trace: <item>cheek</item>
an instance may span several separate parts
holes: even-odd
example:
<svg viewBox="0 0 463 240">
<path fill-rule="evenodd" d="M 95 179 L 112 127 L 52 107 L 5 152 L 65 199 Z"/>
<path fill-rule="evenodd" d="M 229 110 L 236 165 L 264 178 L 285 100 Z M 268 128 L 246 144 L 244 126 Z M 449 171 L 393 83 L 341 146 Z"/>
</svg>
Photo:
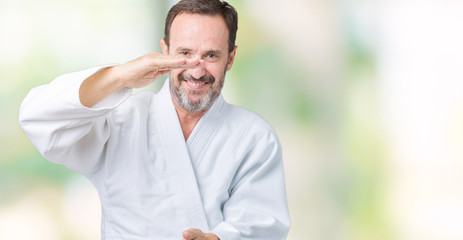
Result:
<svg viewBox="0 0 463 240">
<path fill-rule="evenodd" d="M 207 72 L 216 78 L 216 80 L 218 80 L 223 76 L 225 67 L 227 66 L 222 63 L 210 63 L 210 64 L 206 66 L 206 68 Z"/>
</svg>

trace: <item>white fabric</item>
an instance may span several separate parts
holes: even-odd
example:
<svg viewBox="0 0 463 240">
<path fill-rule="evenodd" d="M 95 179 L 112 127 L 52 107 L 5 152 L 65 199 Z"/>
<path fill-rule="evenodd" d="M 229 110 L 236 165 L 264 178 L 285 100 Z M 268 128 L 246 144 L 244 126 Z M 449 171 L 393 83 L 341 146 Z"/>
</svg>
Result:
<svg viewBox="0 0 463 240">
<path fill-rule="evenodd" d="M 21 105 L 19 121 L 27 136 L 44 157 L 52 162 L 65 165 L 72 170 L 86 175 L 98 190 L 102 206 L 102 239 L 113 240 L 181 239 L 182 230 L 193 227 L 206 232 L 213 232 L 222 240 L 252 239 L 257 240 L 285 239 L 289 228 L 289 219 L 286 200 L 281 150 L 277 136 L 269 125 L 257 115 L 238 107 L 226 103 L 221 96 L 201 119 L 186 143 L 170 95 L 168 80 L 157 95 L 147 91 L 130 97 L 131 89 L 124 89 L 111 95 L 92 108 L 81 106 L 78 93 L 81 83 L 100 68 L 93 68 L 83 71 L 62 75 L 50 83 L 31 90 Z"/>
</svg>

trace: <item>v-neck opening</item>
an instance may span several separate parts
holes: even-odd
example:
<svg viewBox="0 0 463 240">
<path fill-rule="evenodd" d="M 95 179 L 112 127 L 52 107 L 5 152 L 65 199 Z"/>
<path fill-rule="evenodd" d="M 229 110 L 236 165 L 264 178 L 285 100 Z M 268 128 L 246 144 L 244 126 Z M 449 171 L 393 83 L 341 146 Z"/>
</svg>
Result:
<svg viewBox="0 0 463 240">
<path fill-rule="evenodd" d="M 219 96 L 211 107 L 198 122 L 189 137 L 186 142 L 192 161 L 194 161 L 198 164 L 200 155 L 207 146 L 207 142 L 212 139 L 214 135 L 218 128 L 221 124 L 220 122 L 222 119 L 221 115 L 223 114 L 226 104 L 221 94 Z"/>
</svg>

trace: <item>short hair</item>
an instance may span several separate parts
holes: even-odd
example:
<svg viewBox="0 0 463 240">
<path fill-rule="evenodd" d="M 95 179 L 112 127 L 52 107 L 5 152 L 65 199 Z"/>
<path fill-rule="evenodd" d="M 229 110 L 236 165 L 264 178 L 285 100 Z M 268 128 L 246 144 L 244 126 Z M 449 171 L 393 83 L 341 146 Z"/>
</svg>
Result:
<svg viewBox="0 0 463 240">
<path fill-rule="evenodd" d="M 226 23 L 229 33 L 228 49 L 231 53 L 235 47 L 236 34 L 238 27 L 238 15 L 235 9 L 231 5 L 226 2 L 222 0 L 181 0 L 170 9 L 166 18 L 165 25 L 164 33 L 165 35 L 164 40 L 169 47 L 170 31 L 172 23 L 176 16 L 182 13 L 194 14 L 198 14 L 212 16 L 218 15 L 222 16 Z"/>
</svg>

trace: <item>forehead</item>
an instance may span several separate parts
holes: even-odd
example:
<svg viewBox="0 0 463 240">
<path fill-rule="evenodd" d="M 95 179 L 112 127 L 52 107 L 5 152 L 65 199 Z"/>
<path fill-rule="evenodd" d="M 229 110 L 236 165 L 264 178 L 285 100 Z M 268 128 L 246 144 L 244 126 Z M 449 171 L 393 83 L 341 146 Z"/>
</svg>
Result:
<svg viewBox="0 0 463 240">
<path fill-rule="evenodd" d="M 228 29 L 222 16 L 218 15 L 210 16 L 208 15 L 192 14 L 183 13 L 176 16 L 172 23 L 170 31 L 170 43 L 171 47 L 183 47 L 195 49 L 200 48 L 222 49 L 228 47 Z"/>
</svg>

